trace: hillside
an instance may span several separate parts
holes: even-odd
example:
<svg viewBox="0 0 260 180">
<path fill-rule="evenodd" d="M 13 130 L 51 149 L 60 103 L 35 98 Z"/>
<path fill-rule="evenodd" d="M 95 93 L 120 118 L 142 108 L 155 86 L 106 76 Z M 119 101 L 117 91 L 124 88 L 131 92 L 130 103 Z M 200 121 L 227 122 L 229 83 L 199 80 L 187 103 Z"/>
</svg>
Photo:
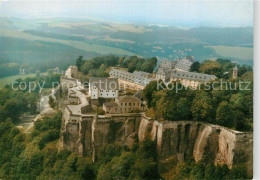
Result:
<svg viewBox="0 0 260 180">
<path fill-rule="evenodd" d="M 171 59 L 173 60 L 177 58 L 189 55 L 194 56 L 197 61 L 202 61 L 206 59 L 224 58 L 228 58 L 239 63 L 252 65 L 253 55 L 253 28 L 249 27 L 241 28 L 211 28 L 207 27 L 193 28 L 188 29 L 153 25 L 138 25 L 115 22 L 103 21 L 99 21 L 88 19 L 62 18 L 31 19 L 11 18 L 0 18 L 1 29 L 0 34 L 0 63 L 6 62 L 30 63 L 34 66 L 40 65 L 42 70 L 46 70 L 46 68 L 58 66 L 64 68 L 71 63 L 78 55 L 82 55 L 88 59 L 100 55 L 115 54 L 113 55 L 127 56 L 136 55 L 144 57 L 150 57 L 154 56 Z M 241 56 L 239 55 L 241 51 L 247 51 Z"/>
</svg>

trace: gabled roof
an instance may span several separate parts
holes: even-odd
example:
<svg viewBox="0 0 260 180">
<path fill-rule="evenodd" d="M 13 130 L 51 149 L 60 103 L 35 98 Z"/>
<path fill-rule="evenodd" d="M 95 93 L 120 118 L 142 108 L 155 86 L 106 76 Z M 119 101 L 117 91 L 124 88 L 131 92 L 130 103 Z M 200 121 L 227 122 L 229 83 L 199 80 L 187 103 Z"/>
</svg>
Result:
<svg viewBox="0 0 260 180">
<path fill-rule="evenodd" d="M 177 61 L 175 68 L 181 69 L 187 71 L 189 71 L 191 66 L 194 62 L 194 58 L 191 56 L 187 56 L 186 58 L 182 58 L 178 60 Z"/>
<path fill-rule="evenodd" d="M 145 77 L 142 75 L 140 75 L 145 73 L 143 72 L 139 73 L 141 72 L 132 73 L 118 69 L 114 68 L 112 68 L 109 73 L 111 77 L 115 77 L 120 79 L 134 83 L 142 86 L 146 86 L 149 82 L 153 80 L 152 78 Z"/>
<path fill-rule="evenodd" d="M 190 62 L 195 62 L 195 60 L 193 56 L 188 56 L 184 59 L 188 59 Z"/>
<path fill-rule="evenodd" d="M 119 102 L 124 101 L 132 101 L 135 102 L 133 101 L 143 102 L 141 100 L 136 97 L 132 96 L 120 96 L 117 98 Z"/>
<path fill-rule="evenodd" d="M 90 77 L 89 82 L 89 87 L 91 88 L 95 86 L 100 90 L 115 90 L 119 89 L 118 79 L 116 78 L 112 78 L 96 77 Z"/>
<path fill-rule="evenodd" d="M 136 92 L 133 96 L 139 98 L 137 99 L 142 99 L 144 97 L 143 92 L 143 90 L 140 90 Z"/>
<path fill-rule="evenodd" d="M 156 74 L 165 75 L 169 75 L 170 71 L 168 69 L 164 68 L 158 68 L 158 69 L 156 73 Z"/>
<path fill-rule="evenodd" d="M 149 77 L 150 75 L 151 74 L 146 72 L 140 71 L 135 71 L 132 73 L 138 76 Z"/>
<path fill-rule="evenodd" d="M 176 78 L 186 79 L 191 80 L 202 81 L 206 81 L 204 82 L 216 79 L 216 76 L 214 75 L 205 74 L 192 72 L 180 72 L 176 71 L 178 72 L 174 71 L 176 72 L 172 72 L 171 77 Z"/>
<path fill-rule="evenodd" d="M 114 102 L 108 102 L 104 103 L 104 106 L 109 107 L 114 107 L 118 106 L 118 104 Z"/>
</svg>

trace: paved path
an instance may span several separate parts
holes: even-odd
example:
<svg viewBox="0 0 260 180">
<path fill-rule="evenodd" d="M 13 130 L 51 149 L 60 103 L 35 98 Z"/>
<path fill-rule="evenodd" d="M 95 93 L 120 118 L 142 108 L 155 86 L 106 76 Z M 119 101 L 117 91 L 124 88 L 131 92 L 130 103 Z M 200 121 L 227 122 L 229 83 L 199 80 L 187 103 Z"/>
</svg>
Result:
<svg viewBox="0 0 260 180">
<path fill-rule="evenodd" d="M 80 104 L 76 105 L 67 105 L 70 110 L 71 110 L 72 114 L 77 115 L 81 115 L 82 113 L 81 114 L 81 109 L 86 106 L 90 104 L 89 103 L 87 100 L 87 96 L 79 90 L 83 90 L 85 88 L 79 83 L 81 82 L 77 82 L 77 86 L 76 87 L 72 87 L 71 90 L 75 92 L 77 97 L 79 98 L 80 102 Z"/>
<path fill-rule="evenodd" d="M 24 133 L 30 133 L 30 130 L 33 126 L 35 121 L 36 121 L 44 114 L 46 114 L 53 111 L 53 110 L 50 106 L 48 100 L 49 102 L 49 96 L 54 96 L 55 90 L 51 90 L 53 91 L 49 94 L 51 95 L 46 95 L 41 97 L 40 104 L 40 113 L 35 116 L 34 118 L 31 116 L 25 117 L 24 119 L 26 120 L 22 120 L 20 124 L 17 126 L 22 126 L 24 130 Z"/>
</svg>

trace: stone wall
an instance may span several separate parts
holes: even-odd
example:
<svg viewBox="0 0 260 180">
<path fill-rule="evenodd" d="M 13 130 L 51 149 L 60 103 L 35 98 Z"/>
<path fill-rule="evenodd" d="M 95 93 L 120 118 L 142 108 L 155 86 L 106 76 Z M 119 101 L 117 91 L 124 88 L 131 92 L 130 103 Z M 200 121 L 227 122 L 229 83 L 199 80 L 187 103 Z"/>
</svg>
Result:
<svg viewBox="0 0 260 180">
<path fill-rule="evenodd" d="M 183 162 L 188 158 L 193 157 L 197 163 L 202 160 L 215 163 L 215 165 L 219 164 L 221 165 L 226 164 L 230 168 L 237 164 L 246 163 L 248 169 L 248 173 L 252 175 L 253 167 L 253 140 L 252 133 L 247 133 L 236 131 L 223 127 L 205 123 L 190 121 L 158 121 L 146 118 L 142 118 L 140 125 L 138 137 L 139 137 L 139 141 L 143 141 L 147 135 L 157 142 L 158 152 L 160 161 L 164 162 L 170 159 L 174 159 L 178 162 Z"/>
<path fill-rule="evenodd" d="M 94 115 L 84 115 L 77 121 L 68 120 L 68 112 L 64 112 L 64 117 L 63 130 L 61 140 L 63 149 L 71 150 L 88 157 L 92 157 L 94 161 L 102 146 L 112 143 L 116 143 L 125 146 L 131 147 L 136 140 L 142 141 L 147 137 L 148 137 L 157 142 L 158 153 L 159 157 L 159 162 L 164 162 L 170 159 L 173 159 L 177 162 L 183 162 L 192 156 L 196 162 L 203 161 L 213 162 L 216 164 L 226 164 L 230 168 L 237 164 L 243 163 L 247 164 L 249 174 L 252 174 L 253 150 L 253 144 L 252 133 L 245 133 L 236 131 L 223 127 L 199 122 L 189 121 L 159 121 L 151 119 L 139 114 L 118 114 L 98 116 Z"/>
<path fill-rule="evenodd" d="M 66 107 L 64 110 L 63 116 L 60 142 L 62 149 L 70 150 L 78 153 L 85 156 L 94 158 L 98 154 L 101 147 L 112 143 L 116 143 L 125 146 L 131 147 L 136 140 L 138 140 L 137 135 L 141 119 L 141 114 L 121 114 L 97 116 L 98 115 L 88 115 L 80 116 L 76 122 L 74 115 L 69 114 L 69 112 Z"/>
</svg>

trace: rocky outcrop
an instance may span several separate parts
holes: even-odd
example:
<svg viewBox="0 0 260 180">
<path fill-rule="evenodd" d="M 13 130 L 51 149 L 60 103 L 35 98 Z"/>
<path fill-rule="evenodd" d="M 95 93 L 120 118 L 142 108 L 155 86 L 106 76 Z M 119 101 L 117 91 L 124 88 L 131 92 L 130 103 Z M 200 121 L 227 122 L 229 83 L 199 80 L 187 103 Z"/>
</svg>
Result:
<svg viewBox="0 0 260 180">
<path fill-rule="evenodd" d="M 94 160 L 96 155 L 98 154 L 101 147 L 113 143 L 115 143 L 130 147 L 138 140 L 137 135 L 141 120 L 141 114 L 130 114 L 104 115 L 100 116 L 94 115 L 82 115 L 76 120 L 73 114 L 69 116 L 66 109 L 63 115 L 63 127 L 61 131 L 61 136 L 60 140 L 61 148 L 62 149 L 70 150 L 78 153 L 84 156 L 90 157 Z"/>
<path fill-rule="evenodd" d="M 234 165 L 242 163 L 246 163 L 247 165 L 249 174 L 252 174 L 253 148 L 253 144 L 252 133 L 247 133 L 235 131 L 227 128 L 215 125 L 191 121 L 161 121 L 161 122 L 151 119 L 143 118 L 140 125 L 139 134 L 139 140 L 142 141 L 145 136 L 150 136 L 153 140 L 157 141 L 158 152 L 161 163 L 173 158 L 178 162 L 183 162 L 188 158 L 193 157 L 196 162 L 203 161 L 213 162 L 220 165 L 225 164 L 230 168 Z"/>
<path fill-rule="evenodd" d="M 65 121 L 61 139 L 63 149 L 67 149 L 92 158 L 94 160 L 99 151 L 102 146 L 112 143 L 117 143 L 125 146 L 131 147 L 136 140 L 142 141 L 147 137 L 148 137 L 157 142 L 158 152 L 160 162 L 164 162 L 170 159 L 175 159 L 177 163 L 185 161 L 188 158 L 193 157 L 196 162 L 203 161 L 213 162 L 216 164 L 227 164 L 230 169 L 234 164 L 247 163 L 249 173 L 252 173 L 253 148 L 252 133 L 245 133 L 232 130 L 220 126 L 191 121 L 157 121 L 138 114 L 119 114 L 117 115 L 105 115 L 101 116 L 91 115 L 85 115 L 76 120 L 77 117 L 70 116 L 70 120 L 63 119 Z M 67 115 L 65 111 L 64 116 Z"/>
</svg>

